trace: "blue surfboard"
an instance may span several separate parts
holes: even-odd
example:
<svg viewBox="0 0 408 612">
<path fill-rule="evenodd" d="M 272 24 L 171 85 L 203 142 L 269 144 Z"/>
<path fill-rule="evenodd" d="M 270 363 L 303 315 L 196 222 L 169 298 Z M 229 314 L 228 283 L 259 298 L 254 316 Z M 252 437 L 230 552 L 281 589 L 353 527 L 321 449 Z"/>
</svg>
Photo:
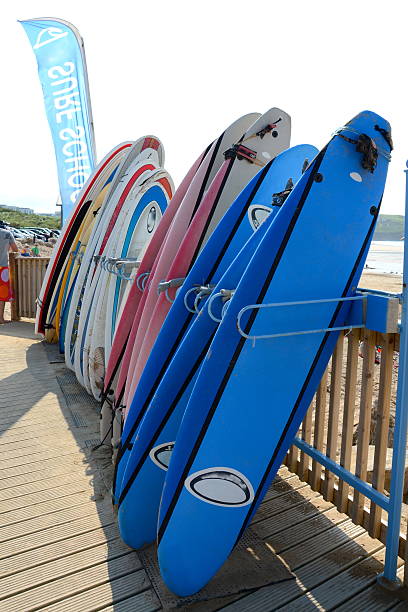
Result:
<svg viewBox="0 0 408 612">
<path fill-rule="evenodd" d="M 364 111 L 336 132 L 297 184 L 270 226 L 237 287 L 206 355 L 190 398 L 177 436 L 162 495 L 158 528 L 158 556 L 163 579 L 171 590 L 182 596 L 194 593 L 203 587 L 224 563 L 258 507 L 299 427 L 335 346 L 339 332 L 329 330 L 344 325 L 350 304 L 347 298 L 355 293 L 378 216 L 392 147 L 389 124 L 375 113 Z"/>
<path fill-rule="evenodd" d="M 134 396 L 124 428 L 122 436 L 122 443 L 117 456 L 114 484 L 114 500 L 118 501 L 121 492 L 123 476 L 135 437 L 135 433 L 148 406 L 181 341 L 197 315 L 193 308 L 194 301 L 202 287 L 216 284 L 242 247 L 272 208 L 276 212 L 280 208 L 279 195 L 285 189 L 290 178 L 294 183 L 298 180 L 306 166 L 316 155 L 317 149 L 310 145 L 299 145 L 280 154 L 255 176 L 230 207 L 222 219 L 194 264 L 178 294 L 153 348 Z M 277 206 L 272 206 L 272 194 L 278 194 L 275 198 Z M 203 301 L 208 296 L 203 295 Z"/>
<path fill-rule="evenodd" d="M 157 520 L 162 490 L 175 439 L 201 364 L 218 324 L 217 317 L 211 318 L 205 307 L 195 319 L 167 369 L 136 432 L 124 473 L 118 504 L 118 524 L 122 539 L 130 546 L 137 549 L 155 540 L 157 531 Z M 256 249 L 273 219 L 271 214 L 248 240 L 214 289 L 214 296 L 221 290 L 229 286 L 236 286 Z"/>
</svg>

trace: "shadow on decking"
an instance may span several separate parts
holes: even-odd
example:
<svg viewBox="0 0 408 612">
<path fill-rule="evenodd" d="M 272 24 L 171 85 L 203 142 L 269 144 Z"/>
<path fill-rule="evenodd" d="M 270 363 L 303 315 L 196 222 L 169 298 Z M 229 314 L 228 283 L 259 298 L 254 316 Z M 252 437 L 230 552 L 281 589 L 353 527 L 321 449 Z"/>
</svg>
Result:
<svg viewBox="0 0 408 612">
<path fill-rule="evenodd" d="M 0 540 L 3 544 L 0 560 L 0 583 L 7 588 L 0 590 L 0 598 L 14 609 L 32 610 L 67 598 L 71 610 L 82 604 L 90 610 L 92 600 L 105 597 L 110 602 L 133 596 L 150 587 L 136 554 L 120 541 L 111 507 L 110 490 L 111 461 L 103 450 L 91 450 L 99 441 L 99 425 L 98 404 L 84 392 L 71 372 L 58 362 L 58 352 L 46 354 L 40 341 L 32 344 L 13 342 L 12 337 L 35 339 L 32 323 L 11 323 L 1 329 L 3 351 L 10 346 L 9 358 L 2 360 L 5 365 L 0 373 L 0 456 L 2 463 L 0 498 L 1 529 Z M 22 362 L 20 351 L 25 351 L 26 367 L 18 365 Z M 10 336 L 10 344 L 3 341 Z"/>
<path fill-rule="evenodd" d="M 30 482 L 41 482 L 41 478 L 55 478 L 54 488 L 32 494 L 31 499 L 16 496 L 9 531 L 5 525 L 9 551 L 5 562 L 9 563 L 14 585 L 13 599 L 24 595 L 30 606 L 15 609 L 39 609 L 42 595 L 49 604 L 66 599 L 67 609 L 94 609 L 95 600 L 119 612 L 126 609 L 138 609 L 142 612 L 152 612 L 161 608 L 136 554 L 120 540 L 110 501 L 112 468 L 109 453 L 103 448 L 91 450 L 98 443 L 99 422 L 96 404 L 76 381 L 75 376 L 47 350 L 48 358 L 40 343 L 34 343 L 26 352 L 27 368 L 0 379 L 0 398 L 9 393 L 10 401 L 1 408 L 0 427 L 3 455 L 7 446 L 15 448 L 11 455 L 19 466 L 29 454 L 32 467 Z M 268 492 L 253 521 L 252 528 L 288 566 L 296 575 L 296 580 L 268 586 L 251 593 L 192 605 L 191 609 L 198 612 L 210 612 L 223 609 L 231 611 L 293 609 L 303 605 L 308 609 L 327 609 L 343 604 L 358 589 L 374 583 L 376 574 L 382 571 L 382 544 L 370 538 L 362 527 L 354 525 L 346 515 L 340 515 L 332 505 L 284 468 Z M 67 428 L 78 448 L 65 447 L 63 437 L 51 423 L 38 421 L 34 431 L 24 425 L 24 415 L 51 391 L 56 393 Z M 84 476 L 72 469 L 72 454 L 77 455 L 73 463 L 83 468 L 89 482 L 81 484 Z M 35 585 L 30 589 L 26 578 L 32 569 L 35 573 Z M 70 454 L 71 462 L 64 471 L 62 456 Z M 58 482 L 73 473 L 65 486 Z M 9 431 L 20 419 L 21 429 Z M 24 516 L 28 505 L 31 509 L 30 518 Z M 21 572 L 21 582 L 15 582 L 17 572 Z M 18 405 L 19 393 L 26 398 Z M 9 326 L 10 336 L 18 333 Z M 10 487 L 17 485 L 10 478 Z"/>
</svg>

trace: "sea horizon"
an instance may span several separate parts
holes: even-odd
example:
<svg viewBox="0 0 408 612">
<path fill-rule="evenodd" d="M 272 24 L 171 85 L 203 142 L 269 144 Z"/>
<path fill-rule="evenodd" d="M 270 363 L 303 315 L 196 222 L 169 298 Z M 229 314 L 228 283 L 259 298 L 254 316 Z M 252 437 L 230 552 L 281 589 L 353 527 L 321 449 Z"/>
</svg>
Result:
<svg viewBox="0 0 408 612">
<path fill-rule="evenodd" d="M 393 241 L 385 240 L 373 240 L 369 250 L 365 266 L 365 271 L 370 271 L 374 273 L 403 275 L 403 259 L 404 241 L 402 240 Z"/>
</svg>

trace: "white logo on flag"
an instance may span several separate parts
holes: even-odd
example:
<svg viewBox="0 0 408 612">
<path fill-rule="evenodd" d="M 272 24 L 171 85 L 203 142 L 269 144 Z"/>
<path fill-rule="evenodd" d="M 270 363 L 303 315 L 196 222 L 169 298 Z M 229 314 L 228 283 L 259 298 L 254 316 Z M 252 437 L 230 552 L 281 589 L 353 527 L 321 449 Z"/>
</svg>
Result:
<svg viewBox="0 0 408 612">
<path fill-rule="evenodd" d="M 32 49 L 37 49 L 45 45 L 55 41 L 68 35 L 68 32 L 56 27 L 48 27 L 39 33 L 35 44 Z"/>
</svg>

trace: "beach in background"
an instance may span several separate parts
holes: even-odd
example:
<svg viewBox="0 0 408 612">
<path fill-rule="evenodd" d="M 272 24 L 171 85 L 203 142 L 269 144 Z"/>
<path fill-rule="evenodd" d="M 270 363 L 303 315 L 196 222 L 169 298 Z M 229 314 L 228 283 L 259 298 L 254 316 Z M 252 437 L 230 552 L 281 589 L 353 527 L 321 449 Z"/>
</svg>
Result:
<svg viewBox="0 0 408 612">
<path fill-rule="evenodd" d="M 387 292 L 400 293 L 402 289 L 403 255 L 404 241 L 373 241 L 369 251 L 366 263 L 359 286 L 363 288 L 385 291 Z"/>
<path fill-rule="evenodd" d="M 368 254 L 366 262 L 366 270 L 371 270 L 375 273 L 397 274 L 402 275 L 403 269 L 403 258 L 404 240 L 398 241 L 373 241 Z"/>
</svg>

